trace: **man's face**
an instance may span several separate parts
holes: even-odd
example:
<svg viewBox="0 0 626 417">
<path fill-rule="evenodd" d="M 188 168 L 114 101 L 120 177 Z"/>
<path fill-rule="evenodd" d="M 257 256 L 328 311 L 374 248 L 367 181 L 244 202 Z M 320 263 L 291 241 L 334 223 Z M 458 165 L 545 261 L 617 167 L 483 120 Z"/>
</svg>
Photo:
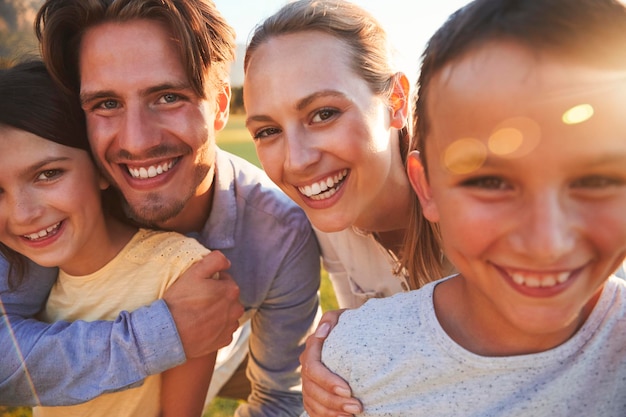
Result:
<svg viewBox="0 0 626 417">
<path fill-rule="evenodd" d="M 79 53 L 79 66 L 81 77 L 81 102 L 86 115 L 89 139 L 99 166 L 107 177 L 124 195 L 130 216 L 143 223 L 164 228 L 180 230 L 200 227 L 208 215 L 215 154 L 215 132 L 223 127 L 226 121 L 229 95 L 228 90 L 213 92 L 205 99 L 198 96 L 189 82 L 174 40 L 165 26 L 153 20 L 133 20 L 125 22 L 107 22 L 88 29 L 83 37 Z"/>
</svg>

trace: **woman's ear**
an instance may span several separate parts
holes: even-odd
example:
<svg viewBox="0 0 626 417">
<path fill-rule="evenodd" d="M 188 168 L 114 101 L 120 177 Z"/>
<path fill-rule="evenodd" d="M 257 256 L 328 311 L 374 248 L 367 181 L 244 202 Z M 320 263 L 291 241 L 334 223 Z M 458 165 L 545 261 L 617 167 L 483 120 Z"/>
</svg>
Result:
<svg viewBox="0 0 626 417">
<path fill-rule="evenodd" d="M 431 222 L 437 222 L 439 219 L 439 215 L 437 206 L 432 194 L 432 191 L 425 172 L 424 167 L 421 161 L 419 151 L 411 151 L 407 158 L 407 174 L 412 187 L 418 197 L 424 217 Z"/>
<path fill-rule="evenodd" d="M 397 129 L 401 129 L 406 125 L 408 114 L 408 108 L 410 89 L 410 84 L 405 74 L 399 72 L 394 75 L 393 88 L 390 99 L 391 117 L 391 126 Z"/>
</svg>

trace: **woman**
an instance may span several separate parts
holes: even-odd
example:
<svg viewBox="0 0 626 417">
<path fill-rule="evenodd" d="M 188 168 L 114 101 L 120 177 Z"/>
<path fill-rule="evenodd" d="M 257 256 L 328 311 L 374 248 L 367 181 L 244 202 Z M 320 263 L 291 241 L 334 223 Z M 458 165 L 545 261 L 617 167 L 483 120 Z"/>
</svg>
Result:
<svg viewBox="0 0 626 417">
<path fill-rule="evenodd" d="M 271 179 L 304 210 L 316 230 L 322 251 L 324 265 L 332 282 L 341 308 L 356 308 L 370 298 L 390 296 L 401 291 L 418 288 L 430 278 L 443 276 L 444 265 L 435 230 L 425 223 L 418 224 L 419 235 L 406 236 L 410 221 L 422 216 L 412 216 L 411 188 L 405 172 L 405 161 L 409 138 L 409 83 L 406 76 L 393 67 L 387 35 L 379 23 L 366 11 L 348 2 L 333 0 L 302 0 L 288 4 L 257 27 L 249 43 L 244 61 L 244 102 L 247 115 L 247 127 L 253 137 L 260 162 Z M 345 383 L 325 370 L 313 381 L 308 379 L 310 371 L 304 365 L 303 382 L 306 410 L 313 415 L 322 404 L 312 404 L 319 400 L 331 406 L 344 402 L 326 391 L 339 387 L 348 388 Z M 414 262 L 405 263 L 400 249 L 406 239 L 418 254 Z M 358 406 L 354 401 L 347 405 Z"/>
</svg>

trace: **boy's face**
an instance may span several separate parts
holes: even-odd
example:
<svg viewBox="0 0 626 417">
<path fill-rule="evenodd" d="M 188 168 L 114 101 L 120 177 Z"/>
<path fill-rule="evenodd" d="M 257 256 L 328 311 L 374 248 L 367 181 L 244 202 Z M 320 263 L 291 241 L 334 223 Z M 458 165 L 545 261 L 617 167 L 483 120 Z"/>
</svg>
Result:
<svg viewBox="0 0 626 417">
<path fill-rule="evenodd" d="M 623 110 L 626 104 L 626 71 L 608 70 L 576 64 L 562 57 L 532 52 L 511 43 L 498 42 L 485 45 L 445 68 L 433 78 L 429 92 L 428 113 L 432 128 L 426 140 L 426 154 L 429 184 L 421 177 L 413 154 L 408 171 L 414 183 L 421 180 L 422 190 L 418 192 L 428 220 L 439 222 L 447 255 L 461 273 L 459 306 L 443 307 L 462 310 L 469 330 L 484 331 L 497 339 L 524 341 L 538 349 L 550 347 L 567 339 L 583 321 L 596 300 L 606 278 L 619 266 L 626 254 L 626 118 Z"/>
</svg>

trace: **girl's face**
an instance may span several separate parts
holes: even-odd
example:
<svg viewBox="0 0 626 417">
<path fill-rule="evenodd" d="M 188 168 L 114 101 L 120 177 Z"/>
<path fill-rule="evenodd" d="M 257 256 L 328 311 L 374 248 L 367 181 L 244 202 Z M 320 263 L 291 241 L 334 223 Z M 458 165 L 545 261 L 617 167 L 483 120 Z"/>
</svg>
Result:
<svg viewBox="0 0 626 417">
<path fill-rule="evenodd" d="M 11 249 L 24 255 L 43 266 L 59 266 L 70 274 L 82 275 L 81 264 L 101 251 L 99 247 L 102 242 L 97 232 L 103 230 L 104 222 L 102 214 L 100 193 L 108 184 L 101 178 L 86 151 L 61 145 L 22 130 L 0 125 L 0 241 Z"/>
<path fill-rule="evenodd" d="M 485 335 L 484 341 L 493 348 L 492 353 L 545 349 L 566 341 L 589 314 L 606 279 L 620 264 L 626 255 L 626 121 L 623 112 L 626 94 L 626 71 L 609 70 L 578 64 L 563 57 L 532 53 L 514 44 L 494 42 L 473 51 L 441 71 L 432 79 L 427 108 L 432 128 L 426 140 L 427 181 L 421 173 L 416 154 L 410 156 L 409 173 L 428 219 L 439 223 L 447 255 L 461 273 L 461 278 L 456 280 L 458 301 L 438 309 L 444 323 L 452 314 L 465 319 L 462 324 L 469 334 Z M 515 340 L 516 346 L 504 347 L 507 340 Z"/>
<path fill-rule="evenodd" d="M 290 197 L 303 208 L 313 224 L 323 231 L 338 231 L 354 225 L 366 229 L 376 228 L 381 220 L 388 221 L 389 213 L 385 206 L 394 202 L 394 193 L 402 183 L 406 189 L 408 184 L 400 156 L 397 131 L 406 121 L 408 84 L 405 77 L 398 77 L 392 99 L 386 99 L 374 94 L 364 80 L 350 68 L 348 45 L 332 36 L 317 31 L 309 31 L 270 38 L 254 52 L 248 66 L 244 83 L 244 101 L 248 117 L 246 123 L 255 143 L 259 159 L 269 177 Z"/>
</svg>

